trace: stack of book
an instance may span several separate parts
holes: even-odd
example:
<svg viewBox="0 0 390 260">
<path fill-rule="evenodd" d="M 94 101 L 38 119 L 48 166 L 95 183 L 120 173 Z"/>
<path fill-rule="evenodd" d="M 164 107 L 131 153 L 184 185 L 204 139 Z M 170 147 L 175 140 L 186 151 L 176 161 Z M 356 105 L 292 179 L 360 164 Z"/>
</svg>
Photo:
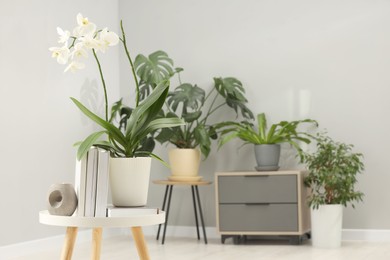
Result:
<svg viewBox="0 0 390 260">
<path fill-rule="evenodd" d="M 109 176 L 108 177 L 109 169 L 109 153 L 105 150 L 96 147 L 92 147 L 86 156 L 80 160 L 76 160 L 75 183 L 75 188 L 78 199 L 78 207 L 75 213 L 76 216 L 89 217 L 106 217 L 106 212 L 107 204 Z"/>
</svg>

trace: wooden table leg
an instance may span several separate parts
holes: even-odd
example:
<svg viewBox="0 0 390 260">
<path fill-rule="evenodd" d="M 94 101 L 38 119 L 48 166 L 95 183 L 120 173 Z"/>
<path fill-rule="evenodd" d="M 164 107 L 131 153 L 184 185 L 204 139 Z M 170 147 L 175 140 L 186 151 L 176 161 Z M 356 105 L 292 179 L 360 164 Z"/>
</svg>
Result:
<svg viewBox="0 0 390 260">
<path fill-rule="evenodd" d="M 94 260 L 100 260 L 101 245 L 102 235 L 102 228 L 100 227 L 98 228 L 94 228 L 92 232 L 93 233 L 92 242 L 92 252 L 91 259 Z"/>
<path fill-rule="evenodd" d="M 61 260 L 71 260 L 75 242 L 77 235 L 78 228 L 76 227 L 68 227 L 67 226 L 65 239 L 61 255 Z"/>
<path fill-rule="evenodd" d="M 138 253 L 140 260 L 150 260 L 150 258 L 146 243 L 145 239 L 144 238 L 143 232 L 141 227 L 131 227 L 133 238 L 135 242 Z"/>
</svg>

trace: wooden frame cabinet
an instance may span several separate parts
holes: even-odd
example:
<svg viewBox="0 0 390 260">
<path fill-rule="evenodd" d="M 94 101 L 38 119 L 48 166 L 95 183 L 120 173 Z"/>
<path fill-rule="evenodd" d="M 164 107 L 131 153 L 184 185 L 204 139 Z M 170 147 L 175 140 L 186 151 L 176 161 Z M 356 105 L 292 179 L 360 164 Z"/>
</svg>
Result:
<svg viewBox="0 0 390 260">
<path fill-rule="evenodd" d="M 251 235 L 256 236 L 287 236 L 292 244 L 300 244 L 304 237 L 310 237 L 310 210 L 306 203 L 307 193 L 307 188 L 304 187 L 303 180 L 306 173 L 302 171 L 273 171 L 271 172 L 218 172 L 215 174 L 216 192 L 216 217 L 217 229 L 221 237 L 222 244 L 227 237 L 233 237 L 236 244 L 240 238 Z"/>
</svg>

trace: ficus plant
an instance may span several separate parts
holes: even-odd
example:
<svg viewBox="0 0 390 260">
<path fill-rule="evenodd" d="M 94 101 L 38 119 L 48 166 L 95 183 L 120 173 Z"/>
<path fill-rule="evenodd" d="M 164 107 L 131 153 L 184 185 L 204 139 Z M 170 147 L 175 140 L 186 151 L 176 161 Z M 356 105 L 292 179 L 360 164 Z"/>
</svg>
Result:
<svg viewBox="0 0 390 260">
<path fill-rule="evenodd" d="M 357 182 L 357 175 L 364 170 L 363 155 L 360 153 L 353 152 L 354 145 L 337 142 L 332 139 L 324 133 L 319 133 L 313 137 L 316 142 L 316 152 L 301 152 L 301 162 L 305 164 L 309 172 L 308 176 L 304 180 L 305 186 L 309 187 L 311 191 L 309 198 L 309 205 L 314 209 L 318 209 L 319 205 L 334 204 L 340 204 L 344 206 L 351 204 L 354 208 L 354 202 L 362 201 L 363 197 L 363 193 L 354 189 Z"/>
</svg>

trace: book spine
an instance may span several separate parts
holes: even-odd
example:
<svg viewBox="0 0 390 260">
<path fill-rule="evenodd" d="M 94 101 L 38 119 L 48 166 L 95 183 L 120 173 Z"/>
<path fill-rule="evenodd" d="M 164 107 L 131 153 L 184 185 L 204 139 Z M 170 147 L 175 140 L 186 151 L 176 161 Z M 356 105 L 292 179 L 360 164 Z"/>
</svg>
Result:
<svg viewBox="0 0 390 260">
<path fill-rule="evenodd" d="M 106 215 L 107 202 L 109 182 L 109 152 L 105 150 L 101 149 L 98 149 L 98 163 L 96 193 L 96 197 L 95 216 L 98 217 L 105 217 Z"/>
<path fill-rule="evenodd" d="M 74 215 L 79 216 L 84 216 L 85 212 L 85 192 L 86 174 L 87 160 L 87 156 L 86 156 L 80 160 L 76 159 L 75 176 L 75 189 L 78 200 L 78 204 L 77 209 L 74 214 Z"/>
<path fill-rule="evenodd" d="M 86 185 L 85 191 L 86 196 L 85 205 L 85 216 L 88 217 L 92 217 L 95 215 L 96 193 L 96 184 L 97 172 L 98 156 L 98 152 L 96 147 L 91 147 L 91 148 L 88 152 L 87 156 Z"/>
</svg>

